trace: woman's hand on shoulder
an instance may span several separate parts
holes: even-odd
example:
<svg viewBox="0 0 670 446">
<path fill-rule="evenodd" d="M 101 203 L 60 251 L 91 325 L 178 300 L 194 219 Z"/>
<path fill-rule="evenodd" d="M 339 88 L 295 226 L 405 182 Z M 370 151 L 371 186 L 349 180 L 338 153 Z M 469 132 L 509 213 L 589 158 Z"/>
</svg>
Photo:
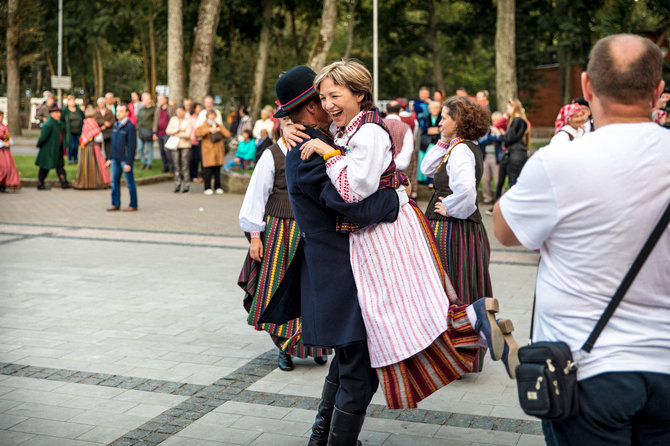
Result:
<svg viewBox="0 0 670 446">
<path fill-rule="evenodd" d="M 310 136 L 303 132 L 307 128 L 301 124 L 289 124 L 284 126 L 282 130 L 282 134 L 288 146 L 289 151 L 305 140 L 310 139 Z"/>
<path fill-rule="evenodd" d="M 319 139 L 311 139 L 301 146 L 301 159 L 305 160 L 309 158 L 313 153 L 315 153 L 322 157 L 327 153 L 337 150 L 331 146 Z"/>
</svg>

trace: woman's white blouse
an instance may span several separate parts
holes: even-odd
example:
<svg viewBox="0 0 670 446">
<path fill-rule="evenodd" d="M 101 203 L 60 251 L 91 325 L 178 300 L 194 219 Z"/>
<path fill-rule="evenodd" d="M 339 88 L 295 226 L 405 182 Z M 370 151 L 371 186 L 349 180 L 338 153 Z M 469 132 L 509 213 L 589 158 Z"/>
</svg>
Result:
<svg viewBox="0 0 670 446">
<path fill-rule="evenodd" d="M 242 230 L 249 233 L 258 232 L 263 232 L 265 228 L 265 220 L 264 222 L 266 204 L 274 186 L 275 167 L 274 160 L 271 151 L 266 149 L 261 156 L 252 174 L 239 214 L 239 223 Z M 285 156 L 288 150 L 280 138 L 277 143 Z"/>
<path fill-rule="evenodd" d="M 458 143 L 452 150 L 447 161 L 446 168 L 449 179 L 449 186 L 453 193 L 442 200 L 443 204 L 448 215 L 460 219 L 467 219 L 477 208 L 477 192 L 475 162 L 474 155 L 466 144 Z M 420 168 L 422 173 L 429 177 L 433 177 L 447 152 L 446 148 L 440 144 L 435 144 L 426 154 L 422 161 Z"/>
<path fill-rule="evenodd" d="M 391 141 L 389 134 L 377 124 L 365 124 L 356 132 L 356 124 L 364 112 L 360 112 L 347 126 L 344 135 L 337 135 L 337 128 L 332 124 L 330 129 L 334 136 L 335 145 L 348 148 L 346 156 L 337 156 L 329 159 L 326 165 L 329 178 L 345 201 L 351 203 L 360 201 L 370 196 L 379 189 L 379 184 L 382 173 L 387 169 L 392 160 Z M 396 189 L 401 207 L 409 201 L 403 185 Z"/>
</svg>

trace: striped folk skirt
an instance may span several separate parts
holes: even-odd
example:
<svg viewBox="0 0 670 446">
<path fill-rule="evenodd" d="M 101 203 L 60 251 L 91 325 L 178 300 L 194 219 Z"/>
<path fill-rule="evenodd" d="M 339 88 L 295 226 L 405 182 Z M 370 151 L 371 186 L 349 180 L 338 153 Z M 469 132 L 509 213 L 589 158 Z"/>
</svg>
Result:
<svg viewBox="0 0 670 446">
<path fill-rule="evenodd" d="M 302 342 L 286 342 L 300 332 L 300 318 L 281 325 L 267 323 L 259 324 L 258 320 L 270 301 L 295 255 L 300 239 L 299 229 L 295 220 L 266 216 L 266 229 L 262 235 L 263 241 L 263 257 L 261 262 L 254 261 L 247 255 L 237 283 L 245 291 L 244 306 L 249 313 L 248 324 L 259 330 L 263 330 L 269 333 L 276 346 L 281 349 L 290 348 L 286 352 L 296 357 L 303 358 L 310 356 L 320 356 L 330 353 L 330 349 L 325 349 L 305 346 Z"/>
<path fill-rule="evenodd" d="M 73 185 L 77 189 L 103 189 L 109 186 L 111 180 L 109 172 L 105 165 L 105 161 L 99 146 L 91 143 L 84 147 L 80 147 L 79 160 L 77 170 L 76 178 Z"/>
<path fill-rule="evenodd" d="M 453 305 L 449 307 L 448 318 L 448 329 L 437 338 L 429 347 L 413 356 L 399 363 L 376 369 L 386 400 L 389 409 L 417 408 L 417 403 L 464 374 L 471 372 L 478 350 L 478 337 L 471 324 L 465 310 L 466 305 Z"/>
<path fill-rule="evenodd" d="M 442 263 L 444 266 L 457 294 L 463 304 L 470 304 L 483 297 L 489 297 L 493 295 L 489 271 L 490 251 L 490 245 L 484 225 L 470 220 L 450 219 L 446 221 L 429 220 L 438 245 Z M 480 349 L 473 368 L 473 372 L 481 372 L 486 349 Z"/>
</svg>

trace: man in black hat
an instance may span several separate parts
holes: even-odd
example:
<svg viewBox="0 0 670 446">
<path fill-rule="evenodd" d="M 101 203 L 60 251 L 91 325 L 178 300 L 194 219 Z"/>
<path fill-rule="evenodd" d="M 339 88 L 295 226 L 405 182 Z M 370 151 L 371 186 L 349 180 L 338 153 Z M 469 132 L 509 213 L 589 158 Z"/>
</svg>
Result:
<svg viewBox="0 0 670 446">
<path fill-rule="evenodd" d="M 54 103 L 49 110 L 50 115 L 42 127 L 40 136 L 37 142 L 37 146 L 40 150 L 35 162 L 38 167 L 39 166 L 37 190 L 48 190 L 51 188 L 45 184 L 45 180 L 50 170 L 55 168 L 59 178 L 62 188 L 67 189 L 72 187 L 66 178 L 66 173 L 64 169 L 64 152 L 63 147 L 64 135 L 63 126 L 60 120 L 61 116 L 61 111 L 57 104 Z"/>
<path fill-rule="evenodd" d="M 398 194 L 392 188 L 380 190 L 360 203 L 349 204 L 343 201 L 327 175 L 324 160 L 315 154 L 305 161 L 300 160 L 300 144 L 286 155 L 285 172 L 290 200 L 295 218 L 302 232 L 302 242 L 299 248 L 302 261 L 293 262 L 260 321 L 282 323 L 300 316 L 302 320 L 302 340 L 305 345 L 334 348 L 335 354 L 325 383 L 309 446 L 355 446 L 364 420 L 366 410 L 378 386 L 378 378 L 371 366 L 366 340 L 367 336 L 357 297 L 357 291 L 350 262 L 348 234 L 336 232 L 336 218 L 343 215 L 359 225 L 367 225 L 395 221 L 399 208 Z M 274 116 L 278 118 L 288 116 L 296 123 L 303 124 L 307 135 L 332 145 L 332 138 L 327 130 L 331 119 L 322 108 L 313 84 L 316 73 L 306 66 L 297 66 L 285 73 L 276 83 L 276 93 L 282 107 Z"/>
</svg>

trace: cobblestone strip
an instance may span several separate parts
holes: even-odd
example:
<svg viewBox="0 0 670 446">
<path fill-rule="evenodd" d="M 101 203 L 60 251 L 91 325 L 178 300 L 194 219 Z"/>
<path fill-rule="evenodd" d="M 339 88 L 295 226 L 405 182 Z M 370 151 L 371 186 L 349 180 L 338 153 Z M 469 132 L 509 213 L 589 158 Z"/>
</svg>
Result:
<svg viewBox="0 0 670 446">
<path fill-rule="evenodd" d="M 20 364 L 0 363 L 0 374 L 136 390 L 185 396 L 189 398 L 112 442 L 112 446 L 141 446 L 156 445 L 175 434 L 226 402 L 231 401 L 288 408 L 315 410 L 319 402 L 318 398 L 253 391 L 247 390 L 249 386 L 263 378 L 276 368 L 276 352 L 272 350 L 259 356 L 225 377 L 208 386 L 185 383 L 62 369 L 29 366 Z M 536 421 L 485 416 L 420 409 L 390 410 L 383 405 L 371 404 L 368 409 L 368 417 L 402 421 L 536 435 L 542 435 L 541 423 Z"/>
</svg>

